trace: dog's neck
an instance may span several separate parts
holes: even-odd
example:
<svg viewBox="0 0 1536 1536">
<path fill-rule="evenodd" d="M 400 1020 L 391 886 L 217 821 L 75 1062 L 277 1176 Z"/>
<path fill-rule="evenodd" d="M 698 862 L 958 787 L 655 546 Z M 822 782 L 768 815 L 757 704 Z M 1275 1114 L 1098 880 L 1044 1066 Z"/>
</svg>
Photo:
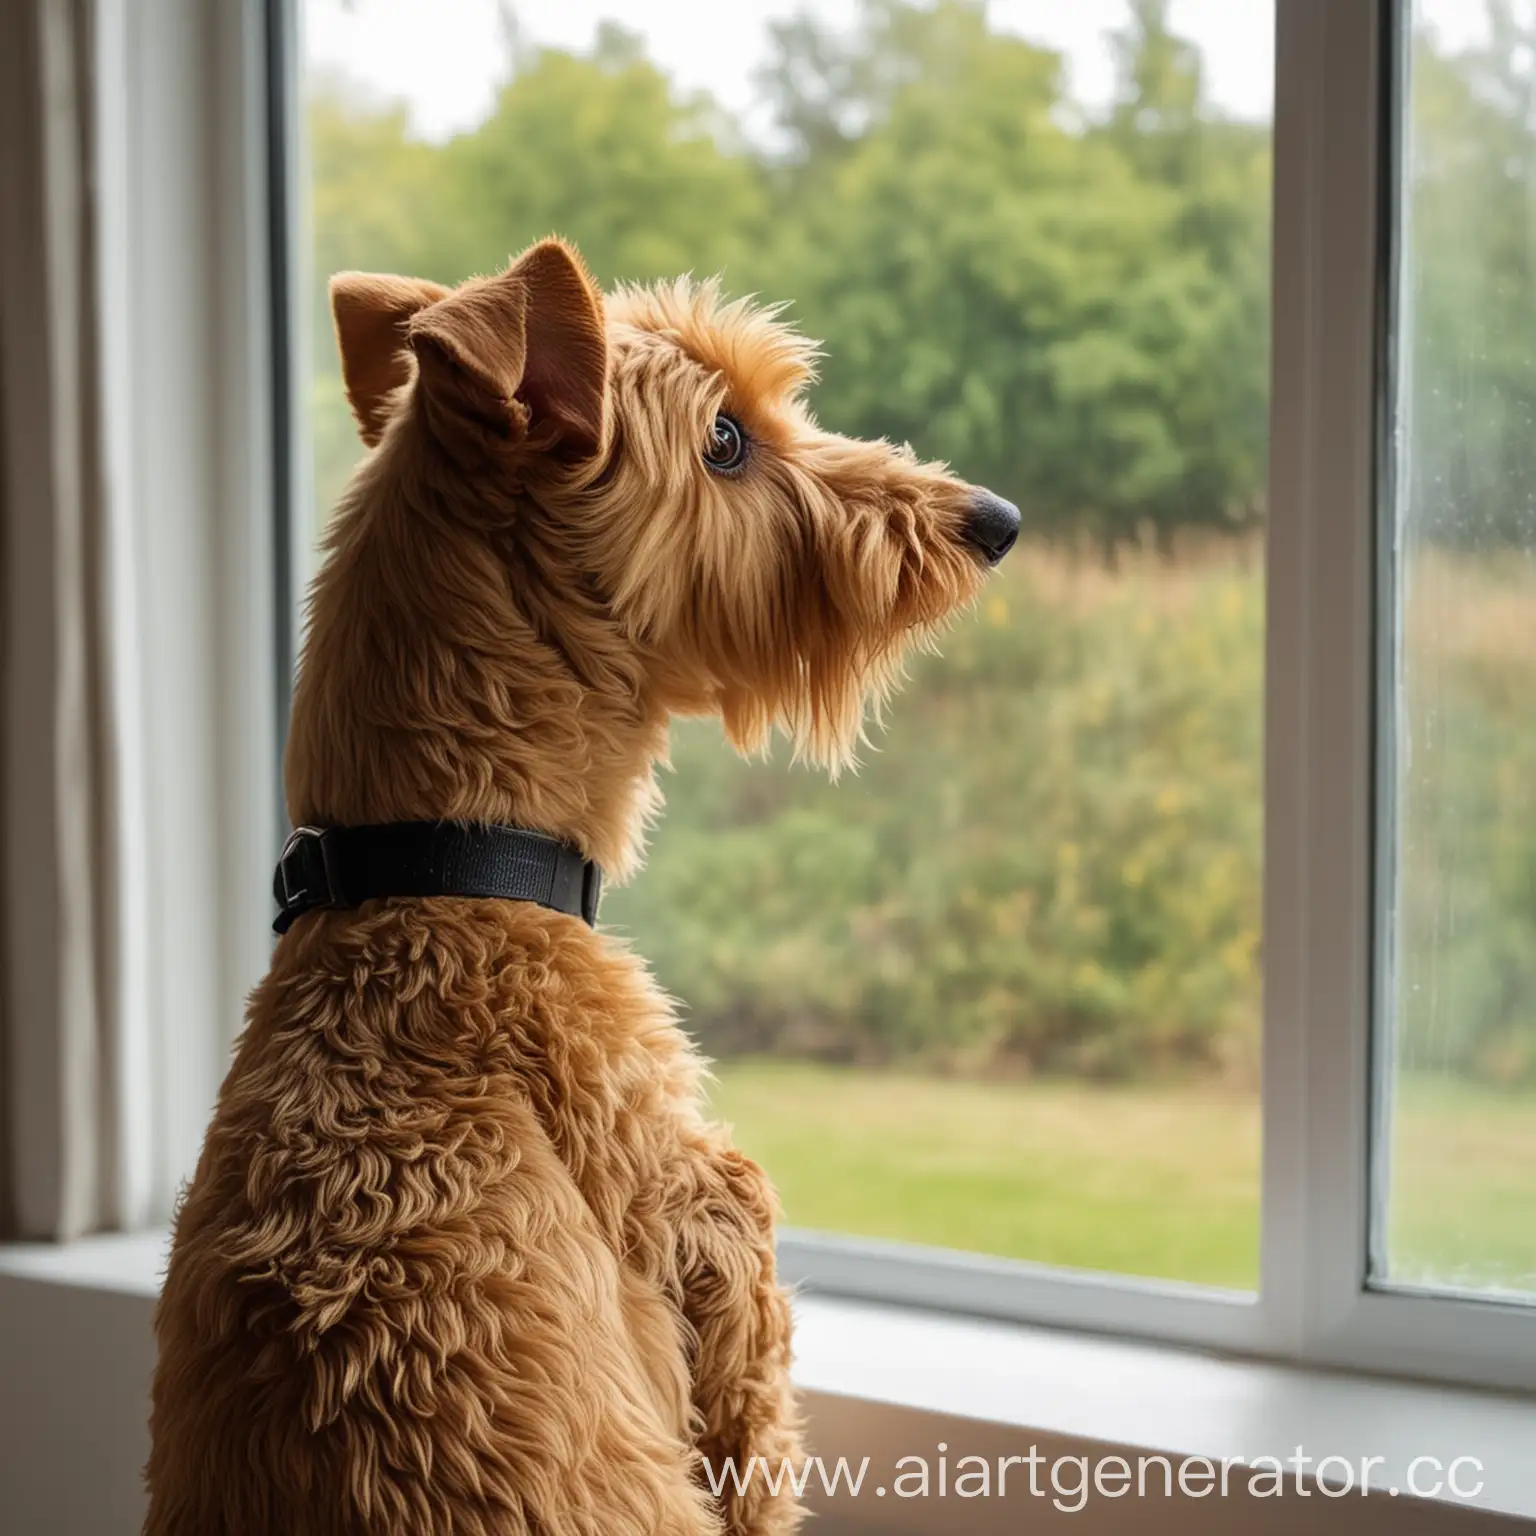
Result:
<svg viewBox="0 0 1536 1536">
<path fill-rule="evenodd" d="M 286 758 L 288 809 L 295 824 L 343 825 L 421 819 L 460 819 L 524 826 L 568 840 L 620 879 L 637 867 L 645 825 L 659 801 L 652 768 L 666 750 L 666 713 L 654 704 L 596 601 L 533 531 L 516 535 L 487 515 L 495 509 L 449 505 L 438 488 L 443 476 L 422 472 L 419 447 L 401 433 L 391 433 L 353 483 L 328 540 L 329 554 L 314 586 Z"/>
</svg>

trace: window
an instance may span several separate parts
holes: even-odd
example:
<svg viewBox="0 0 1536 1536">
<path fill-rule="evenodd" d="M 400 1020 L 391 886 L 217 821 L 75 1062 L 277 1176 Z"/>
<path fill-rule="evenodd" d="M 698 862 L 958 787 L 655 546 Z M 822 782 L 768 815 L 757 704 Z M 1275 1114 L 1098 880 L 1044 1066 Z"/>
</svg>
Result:
<svg viewBox="0 0 1536 1536">
<path fill-rule="evenodd" d="M 1381 1283 L 1531 1296 L 1536 1290 L 1536 758 L 1531 702 L 1536 674 L 1536 468 L 1530 427 L 1536 408 L 1536 254 L 1529 217 L 1536 192 L 1536 121 L 1529 106 L 1536 77 L 1536 17 L 1529 6 L 1477 7 L 1423 0 L 1416 7 L 1404 118 L 1401 341 L 1395 493 L 1386 510 L 1393 621 L 1382 635 L 1388 695 L 1382 831 L 1388 1021 L 1377 1193 L 1386 1215 L 1374 1260 Z"/>
<path fill-rule="evenodd" d="M 711 724 L 678 726 L 665 816 L 641 878 L 605 899 L 604 922 L 633 935 L 718 1066 L 715 1105 L 775 1176 L 793 1226 L 1251 1291 L 1258 1282 L 1260 792 L 1273 0 L 1222 6 L 1168 7 L 938 4 L 740 8 L 733 44 L 679 23 L 675 5 L 556 12 L 528 7 L 519 30 L 497 34 L 495 7 L 460 6 L 440 57 L 423 68 L 414 44 L 425 7 L 313 0 L 305 9 L 314 236 L 316 506 L 324 515 L 357 452 L 330 349 L 322 282 L 336 267 L 405 268 L 447 281 L 489 267 L 551 228 L 575 238 L 604 282 L 722 271 L 727 289 L 793 301 L 793 319 L 827 347 L 813 406 L 833 429 L 905 441 L 1021 504 L 1036 538 L 1003 568 L 938 658 L 922 658 L 855 777 L 836 784 L 784 762 L 740 763 Z"/>
<path fill-rule="evenodd" d="M 828 352 L 812 403 L 826 426 L 901 439 L 1020 502 L 1033 534 L 934 658 L 920 658 L 857 776 L 833 786 L 785 761 L 739 763 L 707 723 L 677 728 L 666 813 L 638 883 L 605 899 L 604 922 L 632 934 L 720 1067 L 714 1105 L 781 1186 L 785 1270 L 815 1286 L 920 1303 L 1490 1383 L 1526 1381 L 1534 1347 L 1520 1296 L 1533 1291 L 1536 855 L 1524 856 L 1534 754 L 1521 709 L 1533 550 L 1522 435 L 1536 374 L 1528 349 L 1531 18 L 1503 2 L 1333 5 L 1320 0 L 823 0 L 694 9 L 662 3 L 509 7 L 491 0 L 296 0 L 301 131 L 300 448 L 314 473 L 297 545 L 304 566 L 359 450 L 343 400 L 323 292 L 329 272 L 359 266 L 457 281 L 553 229 L 574 238 L 604 282 L 721 271 L 728 290 L 779 299 Z"/>
</svg>

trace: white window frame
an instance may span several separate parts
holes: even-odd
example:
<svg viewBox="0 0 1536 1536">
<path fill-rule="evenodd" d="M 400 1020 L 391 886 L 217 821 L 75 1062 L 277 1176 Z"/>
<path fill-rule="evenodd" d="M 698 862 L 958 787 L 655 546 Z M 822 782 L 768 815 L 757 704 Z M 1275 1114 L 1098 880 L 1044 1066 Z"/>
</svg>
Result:
<svg viewBox="0 0 1536 1536">
<path fill-rule="evenodd" d="M 1099 1275 L 793 1230 L 780 1238 L 784 1273 L 811 1290 L 1331 1366 L 1519 1389 L 1536 1385 L 1536 1311 L 1472 1298 L 1383 1292 L 1368 1285 L 1375 879 L 1378 521 L 1389 283 L 1384 167 L 1392 165 L 1396 0 L 1277 0 L 1272 455 L 1267 575 L 1264 1119 L 1261 1285 L 1257 1296 Z M 147 1219 L 162 1218 L 207 1113 L 213 1067 L 238 1018 L 233 997 L 264 957 L 267 859 L 275 832 L 270 782 L 252 769 L 251 751 L 277 748 L 265 702 L 277 687 L 275 603 L 263 615 L 248 593 L 276 591 L 271 524 L 257 507 L 274 501 L 268 457 L 279 390 L 272 350 L 274 315 L 286 308 L 288 338 L 302 338 L 297 291 L 274 307 L 267 296 L 270 194 L 287 221 L 276 258 L 299 271 L 292 88 L 279 121 L 260 82 L 275 45 L 280 81 L 295 82 L 293 0 L 245 0 L 226 9 L 186 0 L 146 0 L 138 25 L 172 27 L 180 17 L 216 34 L 224 85 L 205 105 L 220 150 L 149 245 L 200 229 L 205 280 L 227 296 L 212 305 L 221 356 L 247 360 L 216 417 L 201 426 L 218 437 L 226 505 L 250 509 L 250 525 L 218 534 L 212 556 L 229 609 L 208 616 L 229 704 L 199 725 L 206 687 L 191 679 L 172 704 L 210 795 L 193 808 L 216 842 L 243 830 L 203 879 L 219 973 L 159 1025 L 163 1061 L 186 1068 L 164 1088 L 174 1134 L 158 1155 Z M 302 466 L 291 452 L 282 465 L 289 506 L 298 506 Z M 304 552 L 290 517 L 288 558 L 299 571 Z M 163 795 L 153 828 L 175 808 Z"/>
<path fill-rule="evenodd" d="M 1135 1335 L 1321 1365 L 1519 1389 L 1536 1387 L 1536 1309 L 1472 1296 L 1414 1293 L 1370 1284 L 1373 1025 L 1385 978 L 1377 976 L 1378 873 L 1373 867 L 1378 782 L 1378 700 L 1390 708 L 1392 678 L 1380 679 L 1377 616 L 1393 613 L 1390 580 L 1378 574 L 1378 551 L 1391 535 L 1387 416 L 1392 407 L 1388 348 L 1395 298 L 1398 121 L 1405 80 L 1404 0 L 1277 0 L 1270 511 L 1268 524 L 1265 737 L 1263 1149 L 1260 1288 L 1256 1295 L 1100 1275 L 809 1232 L 786 1232 L 779 1243 L 786 1272 L 812 1289 L 1078 1329 Z"/>
</svg>

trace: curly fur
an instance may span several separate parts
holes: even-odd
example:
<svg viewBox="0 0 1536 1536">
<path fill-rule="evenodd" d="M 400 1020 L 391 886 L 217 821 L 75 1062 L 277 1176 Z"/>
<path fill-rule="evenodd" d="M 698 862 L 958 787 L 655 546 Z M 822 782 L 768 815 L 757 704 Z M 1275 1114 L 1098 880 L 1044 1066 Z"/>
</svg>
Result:
<svg viewBox="0 0 1536 1536">
<path fill-rule="evenodd" d="M 533 905 L 448 898 L 381 902 L 303 917 L 274 949 L 182 1207 L 160 1310 L 147 1531 L 153 1536 L 778 1536 L 800 1518 L 790 1492 L 708 1495 L 699 1459 L 798 1456 L 787 1302 L 773 1274 L 774 1194 L 761 1171 L 700 1115 L 698 1059 L 644 967 L 612 938 Z M 970 487 L 898 450 L 820 432 L 801 402 L 814 351 L 767 312 L 686 283 L 602 297 L 569 247 L 544 241 L 499 275 L 450 291 L 416 280 L 345 275 L 332 288 L 348 393 L 370 454 L 344 497 L 314 589 L 287 759 L 288 808 L 297 824 L 459 819 L 528 825 L 570 840 L 622 879 L 637 867 L 672 714 L 719 712 L 740 749 L 759 748 L 778 724 L 801 753 L 834 769 L 847 762 L 906 649 L 976 592 L 983 570 L 961 536 Z M 738 476 L 711 476 L 698 453 L 721 408 L 743 420 L 754 450 Z"/>
</svg>

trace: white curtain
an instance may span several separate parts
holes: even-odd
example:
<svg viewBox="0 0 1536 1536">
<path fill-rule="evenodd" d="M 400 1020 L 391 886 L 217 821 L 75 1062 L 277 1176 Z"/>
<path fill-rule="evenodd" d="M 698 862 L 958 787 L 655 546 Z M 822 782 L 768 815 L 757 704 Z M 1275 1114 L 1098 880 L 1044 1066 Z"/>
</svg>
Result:
<svg viewBox="0 0 1536 1536">
<path fill-rule="evenodd" d="M 123 817 L 124 750 L 121 658 L 129 612 L 124 540 L 112 517 L 113 451 L 103 409 L 106 344 L 99 320 L 103 264 L 96 8 L 91 0 L 0 0 L 0 524 L 3 596 L 0 744 L 3 748 L 3 941 L 0 1001 L 0 1219 L 8 1236 L 60 1239 L 122 1224 L 126 1194 L 121 1157 L 122 1046 L 130 1003 L 125 984 Z"/>
</svg>

